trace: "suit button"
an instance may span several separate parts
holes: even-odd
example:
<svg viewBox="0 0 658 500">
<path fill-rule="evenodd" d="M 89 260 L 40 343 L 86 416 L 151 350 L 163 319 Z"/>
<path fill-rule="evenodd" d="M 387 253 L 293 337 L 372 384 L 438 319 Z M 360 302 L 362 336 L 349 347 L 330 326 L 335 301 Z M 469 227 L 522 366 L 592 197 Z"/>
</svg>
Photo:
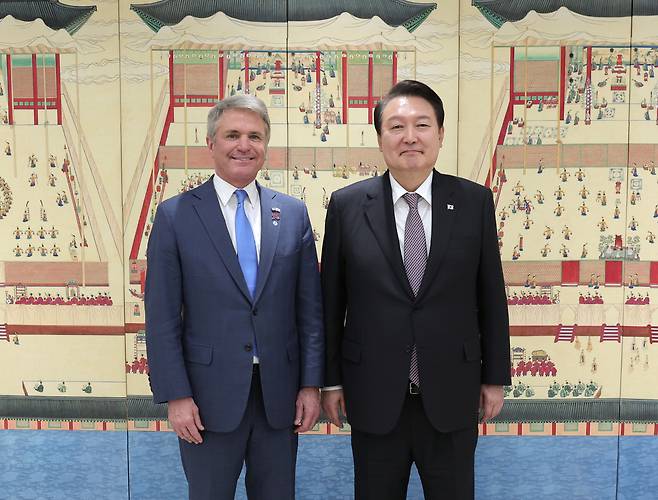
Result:
<svg viewBox="0 0 658 500">
<path fill-rule="evenodd" d="M 251 352 L 252 350 L 252 344 L 245 344 L 244 346 L 244 350 L 247 352 Z"/>
<path fill-rule="evenodd" d="M 252 311 L 252 315 L 255 316 L 259 315 L 258 314 L 258 309 L 256 308 L 255 307 Z"/>
</svg>

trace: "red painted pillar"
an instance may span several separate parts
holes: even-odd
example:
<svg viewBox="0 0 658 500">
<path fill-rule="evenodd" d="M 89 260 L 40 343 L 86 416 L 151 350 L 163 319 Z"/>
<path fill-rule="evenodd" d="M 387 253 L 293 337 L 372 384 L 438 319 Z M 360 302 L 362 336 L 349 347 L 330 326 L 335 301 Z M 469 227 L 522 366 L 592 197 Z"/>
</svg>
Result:
<svg viewBox="0 0 658 500">
<path fill-rule="evenodd" d="M 347 55 L 346 51 L 342 51 L 342 96 L 343 112 L 342 123 L 347 125 L 348 121 L 348 98 L 349 100 L 348 91 L 348 62 Z"/>
<path fill-rule="evenodd" d="M 373 96 L 373 73 L 374 67 L 373 52 L 369 50 L 368 55 L 368 98 L 367 96 L 368 104 L 368 124 L 372 124 Z"/>
<path fill-rule="evenodd" d="M 519 436 L 523 435 L 523 425 L 520 421 L 517 426 L 517 435 L 519 435 Z"/>
<path fill-rule="evenodd" d="M 320 51 L 316 51 L 316 58 L 315 63 L 316 69 L 315 73 L 316 81 L 316 85 L 319 87 L 321 84 L 321 55 Z"/>
<path fill-rule="evenodd" d="M 557 426 L 556 422 L 552 422 L 551 425 L 551 435 L 555 436 L 557 432 Z"/>
<path fill-rule="evenodd" d="M 11 55 L 7 53 L 6 59 L 7 65 L 7 86 L 8 108 L 8 115 L 9 125 L 12 125 L 14 123 L 13 116 L 13 95 L 12 78 L 12 74 Z"/>
<path fill-rule="evenodd" d="M 224 51 L 219 51 L 218 77 L 219 79 L 219 99 L 222 100 L 224 99 L 225 86 L 224 79 Z"/>
<path fill-rule="evenodd" d="M 249 60 L 248 51 L 245 51 L 244 55 L 245 71 L 244 93 L 247 94 L 249 93 Z"/>
<path fill-rule="evenodd" d="M 174 54 L 173 50 L 169 50 L 169 82 L 170 98 L 169 109 L 168 113 L 170 116 L 170 121 L 173 122 L 174 120 L 174 109 L 175 105 L 174 86 Z"/>
<path fill-rule="evenodd" d="M 56 72 L 56 98 L 57 120 L 57 124 L 60 125 L 62 124 L 62 113 L 61 90 L 61 76 L 60 72 L 61 68 L 60 59 L 60 54 L 56 52 L 55 56 Z"/>
<path fill-rule="evenodd" d="M 33 94 L 34 105 L 33 110 L 33 119 L 34 125 L 38 125 L 38 93 L 37 70 L 37 55 L 32 53 L 32 72 Z"/>
<path fill-rule="evenodd" d="M 586 428 L 585 432 L 586 436 L 590 436 L 591 434 L 591 422 L 587 421 L 589 422 L 586 422 Z"/>
<path fill-rule="evenodd" d="M 562 46 L 560 49 L 560 56 L 559 79 L 560 91 L 559 114 L 559 118 L 562 122 L 564 119 L 565 104 L 565 100 L 566 78 L 567 78 L 566 71 L 566 47 Z"/>
<path fill-rule="evenodd" d="M 592 46 L 589 46 L 585 49 L 587 49 L 587 62 L 586 69 L 587 71 L 586 76 L 586 80 L 587 82 L 591 82 L 592 62 Z"/>
<path fill-rule="evenodd" d="M 396 84 L 397 82 L 397 75 L 398 57 L 398 53 L 397 51 L 393 51 L 392 56 L 392 86 Z"/>
<path fill-rule="evenodd" d="M 482 435 L 485 436 L 487 435 L 487 423 L 485 422 L 483 422 L 481 427 L 482 429 Z"/>
<path fill-rule="evenodd" d="M 515 48 L 510 46 L 510 103 L 513 107 L 515 87 L 514 89 L 515 66 Z"/>
</svg>

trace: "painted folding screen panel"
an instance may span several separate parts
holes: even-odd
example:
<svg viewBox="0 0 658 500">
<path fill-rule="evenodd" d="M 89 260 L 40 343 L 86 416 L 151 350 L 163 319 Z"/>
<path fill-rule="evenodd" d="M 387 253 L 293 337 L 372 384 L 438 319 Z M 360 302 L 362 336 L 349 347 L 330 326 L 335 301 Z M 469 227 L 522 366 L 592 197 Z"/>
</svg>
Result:
<svg viewBox="0 0 658 500">
<path fill-rule="evenodd" d="M 3 457 L 13 463 L 11 479 L 5 478 L 2 495 L 8 498 L 43 498 L 53 495 L 92 497 L 100 491 L 119 499 L 128 494 L 125 399 L 126 395 L 124 340 L 120 162 L 121 164 L 118 4 L 27 2 L 3 2 L 0 6 L 0 177 L 0 231 L 4 242 L 0 266 L 0 283 L 4 295 L 0 312 L 0 423 Z M 41 476 L 32 473 L 50 452 L 54 460 Z"/>
</svg>

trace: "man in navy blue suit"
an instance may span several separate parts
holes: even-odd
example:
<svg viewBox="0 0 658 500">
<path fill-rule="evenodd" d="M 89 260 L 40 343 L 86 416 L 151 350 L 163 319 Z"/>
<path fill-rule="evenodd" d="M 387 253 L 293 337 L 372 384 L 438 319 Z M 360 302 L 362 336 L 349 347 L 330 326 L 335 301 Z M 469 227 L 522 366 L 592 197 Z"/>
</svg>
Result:
<svg viewBox="0 0 658 500">
<path fill-rule="evenodd" d="M 158 208 L 147 250 L 148 266 L 145 297 L 148 358 L 151 386 L 156 404 L 168 402 L 168 420 L 178 436 L 182 461 L 189 486 L 190 499 L 233 499 L 240 470 L 246 462 L 246 487 L 250 499 L 293 499 L 298 432 L 308 431 L 316 422 L 320 411 L 318 387 L 323 384 L 324 348 L 319 277 L 314 239 L 307 211 L 301 201 L 258 185 L 254 179 L 264 163 L 270 134 L 270 121 L 264 103 L 251 95 L 236 95 L 219 102 L 208 114 L 207 145 L 215 167 L 215 175 L 203 185 L 165 201 Z"/>
</svg>

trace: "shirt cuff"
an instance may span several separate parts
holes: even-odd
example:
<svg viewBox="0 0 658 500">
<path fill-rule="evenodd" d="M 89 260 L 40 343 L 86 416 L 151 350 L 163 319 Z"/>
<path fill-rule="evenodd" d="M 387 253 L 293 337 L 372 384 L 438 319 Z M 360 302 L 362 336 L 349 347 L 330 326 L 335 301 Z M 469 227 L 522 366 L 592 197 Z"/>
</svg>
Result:
<svg viewBox="0 0 658 500">
<path fill-rule="evenodd" d="M 336 386 L 330 386 L 324 387 L 323 386 L 322 391 L 329 391 L 342 390 L 344 386 L 340 385 L 334 385 Z"/>
</svg>

